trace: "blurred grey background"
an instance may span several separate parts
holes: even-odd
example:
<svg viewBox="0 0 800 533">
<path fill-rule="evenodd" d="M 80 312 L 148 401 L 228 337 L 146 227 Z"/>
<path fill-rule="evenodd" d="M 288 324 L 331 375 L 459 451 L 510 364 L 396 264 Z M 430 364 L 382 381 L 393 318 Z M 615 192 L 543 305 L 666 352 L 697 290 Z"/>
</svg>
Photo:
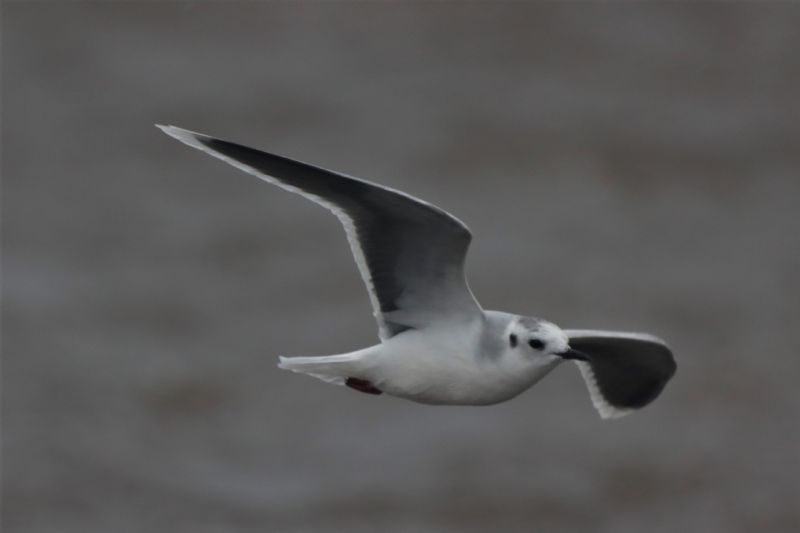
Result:
<svg viewBox="0 0 800 533">
<path fill-rule="evenodd" d="M 800 530 L 800 341 L 800 106 L 800 3 L 600 4 L 511 3 L 17 2 L 3 3 L 3 530 L 16 533 L 83 532 L 415 531 L 784 532 Z M 155 122 L 180 125 L 374 180 L 432 201 L 468 222 L 475 236 L 467 266 L 472 288 L 485 307 L 543 316 L 562 325 L 650 331 L 671 341 L 680 364 L 676 378 L 654 405 L 621 421 L 601 422 L 575 368 L 566 364 L 534 389 L 509 403 L 487 408 L 428 407 L 359 393 L 277 370 L 275 356 L 342 353 L 377 341 L 368 300 L 337 221 L 320 208 L 184 147 L 152 127 Z"/>
</svg>

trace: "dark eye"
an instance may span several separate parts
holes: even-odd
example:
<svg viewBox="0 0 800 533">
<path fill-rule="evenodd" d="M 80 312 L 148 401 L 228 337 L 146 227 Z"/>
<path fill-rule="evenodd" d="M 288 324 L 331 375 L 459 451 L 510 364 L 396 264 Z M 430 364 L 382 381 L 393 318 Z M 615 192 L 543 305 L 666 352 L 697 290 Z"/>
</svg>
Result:
<svg viewBox="0 0 800 533">
<path fill-rule="evenodd" d="M 531 339 L 529 342 L 529 346 L 537 350 L 541 350 L 545 347 L 545 343 L 542 340 L 538 339 Z"/>
<path fill-rule="evenodd" d="M 509 341 L 512 348 L 517 346 L 517 337 L 515 334 L 511 334 L 509 338 Z"/>
</svg>

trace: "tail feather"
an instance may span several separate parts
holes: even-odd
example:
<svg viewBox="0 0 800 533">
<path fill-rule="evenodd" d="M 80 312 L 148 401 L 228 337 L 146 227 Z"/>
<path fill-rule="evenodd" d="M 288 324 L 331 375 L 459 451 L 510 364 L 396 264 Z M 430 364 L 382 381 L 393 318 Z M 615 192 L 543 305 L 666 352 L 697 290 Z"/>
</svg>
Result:
<svg viewBox="0 0 800 533">
<path fill-rule="evenodd" d="M 326 382 L 339 385 L 345 385 L 346 379 L 350 377 L 358 377 L 360 373 L 359 357 L 354 354 L 311 357 L 286 357 L 280 356 L 278 367 L 282 369 L 298 373 L 306 374 Z"/>
</svg>

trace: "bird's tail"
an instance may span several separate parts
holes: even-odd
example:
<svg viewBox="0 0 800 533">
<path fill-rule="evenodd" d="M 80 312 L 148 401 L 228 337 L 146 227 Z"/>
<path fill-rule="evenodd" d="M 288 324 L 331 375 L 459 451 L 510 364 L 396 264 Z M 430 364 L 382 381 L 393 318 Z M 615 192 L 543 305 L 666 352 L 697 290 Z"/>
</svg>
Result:
<svg viewBox="0 0 800 533">
<path fill-rule="evenodd" d="M 349 354 L 310 357 L 279 357 L 279 368 L 312 376 L 332 384 L 344 385 L 347 379 L 353 377 L 357 378 L 361 376 L 363 369 L 362 352 L 354 352 Z"/>
</svg>

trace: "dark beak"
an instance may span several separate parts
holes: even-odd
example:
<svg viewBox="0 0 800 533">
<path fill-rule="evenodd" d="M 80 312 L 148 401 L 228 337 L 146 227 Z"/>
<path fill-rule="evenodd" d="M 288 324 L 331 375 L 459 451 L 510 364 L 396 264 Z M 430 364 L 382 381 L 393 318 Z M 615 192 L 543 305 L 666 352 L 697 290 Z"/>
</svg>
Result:
<svg viewBox="0 0 800 533">
<path fill-rule="evenodd" d="M 565 359 L 584 361 L 588 361 L 589 359 L 587 355 L 579 351 L 570 348 L 565 352 L 558 354 L 556 354 Z"/>
</svg>

